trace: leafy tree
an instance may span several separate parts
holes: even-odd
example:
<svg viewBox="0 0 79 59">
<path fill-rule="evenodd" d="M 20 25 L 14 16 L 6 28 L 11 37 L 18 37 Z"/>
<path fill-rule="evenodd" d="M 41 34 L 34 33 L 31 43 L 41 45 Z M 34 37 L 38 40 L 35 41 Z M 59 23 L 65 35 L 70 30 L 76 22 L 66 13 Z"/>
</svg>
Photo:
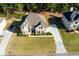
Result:
<svg viewBox="0 0 79 59">
<path fill-rule="evenodd" d="M 22 3 L 18 3 L 20 4 L 15 4 L 15 7 L 17 11 L 22 11 L 23 5 Z"/>
<path fill-rule="evenodd" d="M 76 4 L 70 3 L 72 4 L 64 3 L 16 3 L 18 4 L 10 3 L 4 3 L 6 4 L 2 3 L 0 5 L 0 13 L 5 14 L 7 16 L 11 15 L 15 13 L 15 10 L 17 13 L 17 11 L 21 12 L 28 11 L 34 11 L 32 12 L 37 11 L 42 11 L 40 10 L 50 11 L 61 12 L 65 12 L 69 10 L 72 5 L 75 9 L 75 10 L 79 10 L 79 4 L 77 2 Z M 19 16 L 19 13 L 18 14 Z"/>
<path fill-rule="evenodd" d="M 31 4 L 28 3 L 24 4 L 22 10 L 25 11 L 29 11 L 30 9 L 30 5 Z"/>
</svg>

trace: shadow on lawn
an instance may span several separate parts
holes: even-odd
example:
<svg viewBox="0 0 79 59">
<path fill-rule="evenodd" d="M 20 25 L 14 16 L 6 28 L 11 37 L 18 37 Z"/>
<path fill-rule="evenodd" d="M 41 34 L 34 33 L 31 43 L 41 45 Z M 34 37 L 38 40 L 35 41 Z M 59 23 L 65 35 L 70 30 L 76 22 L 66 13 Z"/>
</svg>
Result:
<svg viewBox="0 0 79 59">
<path fill-rule="evenodd" d="M 7 29 L 12 32 L 17 33 L 19 32 L 19 23 L 21 22 L 17 21 L 13 21 Z M 15 28 L 15 30 L 13 32 L 12 30 L 14 26 Z"/>
<path fill-rule="evenodd" d="M 56 24 L 59 29 L 65 29 L 65 27 L 61 19 L 61 18 L 56 17 L 52 17 L 48 19 L 48 21 L 49 25 Z"/>
<path fill-rule="evenodd" d="M 20 33 L 21 35 L 20 26 L 25 20 L 25 18 L 28 16 L 23 16 L 21 21 L 15 21 L 14 19 L 13 23 L 11 23 L 9 27 L 7 29 L 12 32 L 14 33 L 18 33 L 17 34 L 18 37 Z M 12 31 L 11 31 L 13 28 L 14 27 L 16 28 Z"/>
</svg>

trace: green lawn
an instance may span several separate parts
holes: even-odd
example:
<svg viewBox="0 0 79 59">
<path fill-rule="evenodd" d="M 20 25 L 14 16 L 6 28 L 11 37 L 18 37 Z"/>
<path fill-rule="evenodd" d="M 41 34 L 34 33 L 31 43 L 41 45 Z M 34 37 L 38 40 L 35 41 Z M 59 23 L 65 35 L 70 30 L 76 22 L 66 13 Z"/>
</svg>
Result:
<svg viewBox="0 0 79 59">
<path fill-rule="evenodd" d="M 59 31 L 63 40 L 63 42 L 65 46 L 65 47 L 68 51 L 69 52 L 79 52 L 79 34 L 77 33 L 73 33 L 71 34 L 67 32 L 62 28 L 64 28 L 60 22 L 62 21 L 59 19 L 58 20 L 57 18 L 56 23 L 59 29 Z"/>
<path fill-rule="evenodd" d="M 1 37 L 0 40 L 0 44 L 2 40 L 2 39 Z"/>
<path fill-rule="evenodd" d="M 41 54 L 45 55 L 48 54 L 46 55 L 55 53 L 55 43 L 53 39 L 53 37 L 43 37 L 35 38 L 37 37 L 32 38 L 27 36 L 21 36 L 13 35 L 13 38 L 8 45 L 6 51 L 6 55 L 41 55 Z"/>
</svg>

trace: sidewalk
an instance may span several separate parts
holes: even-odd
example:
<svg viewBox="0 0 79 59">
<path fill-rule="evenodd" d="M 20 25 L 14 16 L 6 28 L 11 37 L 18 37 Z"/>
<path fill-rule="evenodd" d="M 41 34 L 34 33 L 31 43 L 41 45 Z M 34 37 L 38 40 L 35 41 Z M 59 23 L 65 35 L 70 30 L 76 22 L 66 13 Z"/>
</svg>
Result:
<svg viewBox="0 0 79 59">
<path fill-rule="evenodd" d="M 35 36 L 33 35 L 29 35 L 29 37 L 52 37 L 52 35 L 39 35 Z"/>
</svg>

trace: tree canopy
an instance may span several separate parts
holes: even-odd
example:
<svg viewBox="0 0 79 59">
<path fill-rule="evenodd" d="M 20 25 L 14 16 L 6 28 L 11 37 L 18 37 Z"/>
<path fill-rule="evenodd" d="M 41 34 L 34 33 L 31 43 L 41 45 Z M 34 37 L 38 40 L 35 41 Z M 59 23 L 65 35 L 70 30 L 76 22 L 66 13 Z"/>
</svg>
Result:
<svg viewBox="0 0 79 59">
<path fill-rule="evenodd" d="M 72 4 L 64 3 L 1 3 L 0 6 L 0 14 L 3 14 L 7 16 L 10 15 L 14 14 L 16 11 L 23 12 L 25 12 L 29 11 L 27 12 L 33 11 L 37 11 L 35 12 L 39 11 L 43 11 L 41 10 L 47 11 L 60 12 L 61 12 L 61 13 L 69 10 L 71 6 L 75 7 L 75 10 L 79 10 L 79 4 L 77 2 L 76 4 L 70 3 Z"/>
</svg>

